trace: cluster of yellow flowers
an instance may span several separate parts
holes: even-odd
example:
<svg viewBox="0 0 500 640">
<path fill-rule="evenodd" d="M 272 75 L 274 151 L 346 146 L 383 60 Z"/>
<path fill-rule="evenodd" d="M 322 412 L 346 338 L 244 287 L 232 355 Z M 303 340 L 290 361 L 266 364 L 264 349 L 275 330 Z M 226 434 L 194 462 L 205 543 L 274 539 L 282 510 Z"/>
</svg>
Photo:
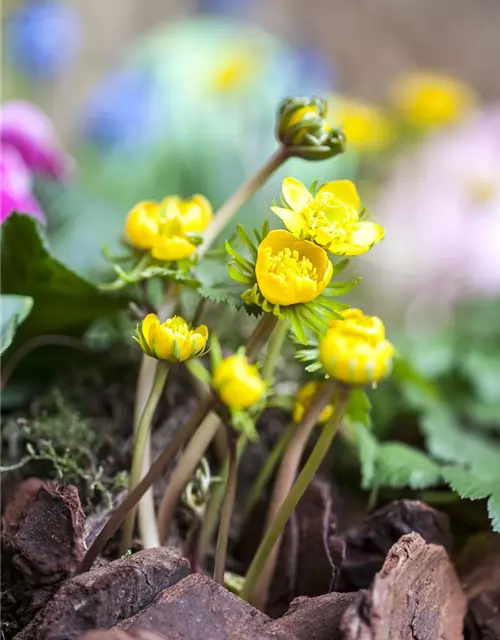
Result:
<svg viewBox="0 0 500 640">
<path fill-rule="evenodd" d="M 463 118 L 476 104 L 476 98 L 471 88 L 463 82 L 443 74 L 428 72 L 413 72 L 404 75 L 397 79 L 389 91 L 389 107 L 386 111 L 368 102 L 337 96 L 330 97 L 329 104 L 335 125 L 343 128 L 348 144 L 362 153 L 384 150 L 395 138 L 395 129 L 390 117 L 391 111 L 405 123 L 418 130 L 426 131 L 457 122 Z"/>
<path fill-rule="evenodd" d="M 211 220 L 213 215 L 212 206 L 204 196 L 198 194 L 185 201 L 175 195 L 164 198 L 161 202 L 147 201 L 140 202 L 129 212 L 125 230 L 128 241 L 134 246 L 142 250 L 149 250 L 153 258 L 162 261 L 178 261 L 192 256 L 196 250 L 196 246 L 189 234 L 198 234 L 204 231 Z"/>
</svg>

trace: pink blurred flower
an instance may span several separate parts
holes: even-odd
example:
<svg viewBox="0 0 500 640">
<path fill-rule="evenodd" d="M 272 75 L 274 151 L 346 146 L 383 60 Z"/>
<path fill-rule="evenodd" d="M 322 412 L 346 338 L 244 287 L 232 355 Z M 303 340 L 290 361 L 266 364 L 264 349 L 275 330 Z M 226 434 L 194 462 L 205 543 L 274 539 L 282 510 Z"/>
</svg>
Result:
<svg viewBox="0 0 500 640">
<path fill-rule="evenodd" d="M 0 138 L 2 151 L 1 166 L 2 181 L 1 190 L 1 205 L 0 218 L 1 222 L 15 209 L 25 213 L 29 213 L 43 220 L 43 214 L 31 191 L 33 174 L 41 174 L 59 180 L 65 180 L 73 170 L 74 163 L 72 158 L 60 147 L 52 124 L 48 117 L 35 106 L 26 102 L 14 101 L 3 104 L 1 111 Z"/>
<path fill-rule="evenodd" d="M 21 157 L 14 148 L 7 147 L 2 149 L 2 154 L 0 160 L 0 176 L 1 180 L 0 191 L 0 224 L 9 216 L 13 210 L 33 215 L 40 220 L 43 220 L 43 214 L 38 203 L 32 194 L 31 190 L 32 184 L 32 177 L 25 165 Z"/>
<path fill-rule="evenodd" d="M 491 296 L 500 293 L 500 105 L 495 105 L 474 114 L 467 121 L 450 129 L 434 134 L 416 151 L 398 160 L 391 176 L 382 190 L 378 201 L 373 208 L 374 218 L 386 227 L 386 240 L 369 257 L 376 278 L 388 296 L 396 296 L 414 308 L 447 307 L 458 297 Z"/>
</svg>

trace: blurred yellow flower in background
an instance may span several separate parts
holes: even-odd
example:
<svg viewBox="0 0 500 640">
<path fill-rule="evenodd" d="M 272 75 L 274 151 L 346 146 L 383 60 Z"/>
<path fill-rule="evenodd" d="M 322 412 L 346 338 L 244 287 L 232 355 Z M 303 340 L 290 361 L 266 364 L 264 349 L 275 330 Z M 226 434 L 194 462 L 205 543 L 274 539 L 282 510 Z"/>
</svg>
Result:
<svg viewBox="0 0 500 640">
<path fill-rule="evenodd" d="M 361 152 L 381 151 L 389 145 L 393 137 L 393 132 L 388 119 L 382 110 L 371 104 L 341 97 L 334 97 L 331 101 L 331 111 L 334 115 L 333 121 L 335 126 L 339 126 L 343 129 L 348 147 L 351 145 Z"/>
<path fill-rule="evenodd" d="M 298 180 L 288 177 L 283 181 L 282 188 L 283 197 L 289 208 L 273 206 L 272 211 L 281 218 L 289 231 L 298 237 L 310 240 L 337 255 L 359 255 L 366 252 L 384 237 L 384 228 L 375 223 L 359 220 L 360 199 L 354 184 L 348 180 L 335 181 L 324 184 L 318 191 L 315 196 Z"/>
<path fill-rule="evenodd" d="M 148 314 L 141 323 L 137 325 L 135 338 L 146 355 L 161 360 L 172 362 L 180 362 L 200 355 L 204 350 L 208 337 L 208 330 L 205 325 L 201 325 L 194 329 L 190 328 L 189 324 L 180 316 L 173 316 L 161 324 L 156 314 Z"/>
<path fill-rule="evenodd" d="M 223 402 L 229 407 L 233 409 L 245 409 L 256 403 L 262 396 L 265 392 L 266 386 L 255 365 L 250 364 L 246 356 L 238 354 L 236 354 L 223 360 L 216 366 L 212 380 L 212 385 L 215 390 Z"/>
<path fill-rule="evenodd" d="M 214 75 L 211 81 L 213 90 L 219 93 L 227 94 L 244 86 L 255 76 L 261 64 L 260 56 L 257 50 L 253 49 L 250 49 L 238 52 L 231 51 L 223 61 L 216 67 Z"/>
<path fill-rule="evenodd" d="M 347 384 L 360 384 L 377 383 L 391 372 L 393 353 L 394 349 L 392 343 L 385 339 L 385 329 L 381 320 L 374 316 L 365 316 L 361 310 L 352 308 L 343 312 L 344 320 L 330 320 L 330 325 L 319 346 L 319 359 L 326 372 L 335 379 Z"/>
<path fill-rule="evenodd" d="M 179 217 L 183 224 L 186 233 L 201 233 L 209 224 L 213 216 L 213 210 L 209 201 L 203 196 L 199 194 L 195 194 L 189 199 L 182 199 L 177 196 L 169 196 L 163 199 L 159 205 L 160 216 L 166 218 Z"/>
<path fill-rule="evenodd" d="M 299 424 L 303 418 L 313 398 L 316 394 L 324 382 L 319 381 L 313 381 L 305 384 L 299 391 L 296 397 L 292 413 L 292 418 L 295 424 Z M 328 404 L 322 411 L 318 419 L 318 424 L 322 424 L 326 423 L 333 413 L 333 404 Z"/>
<path fill-rule="evenodd" d="M 430 129 L 459 121 L 476 105 L 476 97 L 470 86 L 457 79 L 436 73 L 415 72 L 403 76 L 396 81 L 390 93 L 391 100 L 395 108 L 408 123 L 423 129 Z"/>
<path fill-rule="evenodd" d="M 311 242 L 297 238 L 290 232 L 283 230 L 273 230 L 259 244 L 255 270 L 256 279 L 261 293 L 270 303 L 285 306 L 308 302 L 320 295 L 329 282 L 333 274 L 333 266 L 324 250 Z"/>
</svg>

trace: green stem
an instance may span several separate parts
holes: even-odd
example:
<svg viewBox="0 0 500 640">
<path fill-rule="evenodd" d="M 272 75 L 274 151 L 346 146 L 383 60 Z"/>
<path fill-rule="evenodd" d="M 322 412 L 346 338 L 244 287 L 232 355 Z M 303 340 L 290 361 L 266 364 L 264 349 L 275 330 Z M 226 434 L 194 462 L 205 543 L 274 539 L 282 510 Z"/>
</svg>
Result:
<svg viewBox="0 0 500 640">
<path fill-rule="evenodd" d="M 265 313 L 261 318 L 255 329 L 248 339 L 246 345 L 246 354 L 249 360 L 255 360 L 261 350 L 267 342 L 269 338 L 279 321 L 277 317 L 270 313 Z"/>
<path fill-rule="evenodd" d="M 241 593 L 241 597 L 262 609 L 266 603 L 270 581 L 272 577 L 266 569 L 268 565 L 268 560 L 285 528 L 286 524 L 304 493 L 311 482 L 330 447 L 347 405 L 350 393 L 350 388 L 341 386 L 336 400 L 334 413 L 328 422 L 322 429 L 321 434 L 309 458 L 294 484 L 282 503 L 273 521 L 267 529 L 246 576 L 244 586 Z M 274 566 L 270 569 L 274 571 Z"/>
<path fill-rule="evenodd" d="M 197 254 L 200 259 L 210 247 L 221 231 L 228 223 L 238 210 L 266 183 L 269 178 L 290 156 L 289 150 L 281 145 L 278 149 L 258 171 L 248 180 L 241 185 L 216 212 L 212 221 L 203 234 L 204 240 L 203 244 L 198 248 Z"/>
<path fill-rule="evenodd" d="M 158 510 L 157 522 L 160 544 L 164 544 L 168 537 L 174 513 L 179 499 L 184 488 L 195 471 L 221 424 L 221 420 L 215 412 L 211 412 L 207 416 L 186 447 L 178 463 L 170 477 Z"/>
<path fill-rule="evenodd" d="M 266 382 L 271 383 L 274 375 L 277 360 L 282 349 L 286 336 L 288 328 L 288 322 L 286 318 L 282 318 L 277 323 L 270 338 L 268 347 L 262 370 L 262 376 Z"/>
<path fill-rule="evenodd" d="M 229 461 L 227 483 L 221 513 L 221 517 L 218 535 L 215 560 L 214 573 L 214 580 L 223 586 L 230 527 L 230 523 L 235 501 L 237 481 L 237 476 L 238 460 L 236 443 L 237 439 L 232 427 L 226 425 Z"/>
<path fill-rule="evenodd" d="M 133 490 L 141 480 L 143 468 L 143 463 L 149 440 L 149 436 L 153 417 L 164 388 L 169 369 L 167 362 L 159 361 L 157 367 L 152 388 L 142 413 L 135 435 L 132 462 L 129 480 L 129 493 Z M 121 554 L 125 553 L 131 546 L 133 532 L 135 523 L 136 509 L 134 508 L 128 514 L 125 522 L 120 550 Z"/>
<path fill-rule="evenodd" d="M 121 525 L 130 510 L 134 509 L 139 501 L 150 487 L 163 475 L 165 470 L 188 440 L 192 437 L 204 419 L 212 409 L 215 403 L 215 397 L 211 395 L 201 402 L 195 413 L 191 415 L 187 422 L 175 433 L 172 439 L 164 450 L 151 466 L 148 472 L 129 494 L 112 515 L 87 552 L 76 573 L 80 574 L 88 571 L 109 540 Z"/>
<path fill-rule="evenodd" d="M 243 511 L 243 520 L 246 521 L 248 517 L 253 510 L 260 498 L 264 489 L 268 483 L 283 453 L 288 447 L 297 428 L 297 424 L 291 422 L 284 431 L 267 457 L 263 467 L 260 470 L 255 481 L 252 486 L 248 495 Z"/>
</svg>

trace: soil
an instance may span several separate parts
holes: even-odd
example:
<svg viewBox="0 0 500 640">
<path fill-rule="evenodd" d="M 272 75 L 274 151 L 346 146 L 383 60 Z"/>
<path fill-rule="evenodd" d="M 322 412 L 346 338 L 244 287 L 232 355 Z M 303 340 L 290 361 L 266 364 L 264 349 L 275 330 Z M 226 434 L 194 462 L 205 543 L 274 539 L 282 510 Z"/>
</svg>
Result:
<svg viewBox="0 0 500 640">
<path fill-rule="evenodd" d="M 101 379 L 86 388 L 87 402 L 73 398 L 82 418 L 101 425 L 102 431 L 93 453 L 102 463 L 101 477 L 107 480 L 98 490 L 90 491 L 93 468 L 86 457 L 88 466 L 76 484 L 58 481 L 51 466 L 28 465 L 7 475 L 2 524 L 2 638 L 22 640 L 115 640 L 248 639 L 361 640 L 412 639 L 416 640 L 500 638 L 500 537 L 492 535 L 468 545 L 458 554 L 448 516 L 415 500 L 395 500 L 366 516 L 366 500 L 341 485 L 335 487 L 327 475 L 317 478 L 304 495 L 287 527 L 266 612 L 260 612 L 209 578 L 211 556 L 204 572 L 193 573 L 183 545 L 195 520 L 188 509 L 180 506 L 176 515 L 176 531 L 165 547 L 140 551 L 140 539 L 136 539 L 133 555 L 116 560 L 116 545 L 113 540 L 89 573 L 73 575 L 89 545 L 124 494 L 123 488 L 113 485 L 113 477 L 130 463 L 134 382 L 128 368 L 118 384 L 108 385 Z M 159 407 L 153 438 L 153 449 L 159 452 L 197 403 L 180 368 L 172 378 Z M 241 468 L 238 505 L 242 501 L 256 470 L 289 418 L 285 411 L 273 409 L 264 413 L 259 424 L 260 442 L 252 446 Z M 255 550 L 262 529 L 267 496 L 242 528 L 239 513 L 235 514 L 228 567 L 243 575 Z M 46 473 L 25 477 L 35 469 Z M 216 453 L 210 452 L 210 461 L 216 463 Z"/>
</svg>

